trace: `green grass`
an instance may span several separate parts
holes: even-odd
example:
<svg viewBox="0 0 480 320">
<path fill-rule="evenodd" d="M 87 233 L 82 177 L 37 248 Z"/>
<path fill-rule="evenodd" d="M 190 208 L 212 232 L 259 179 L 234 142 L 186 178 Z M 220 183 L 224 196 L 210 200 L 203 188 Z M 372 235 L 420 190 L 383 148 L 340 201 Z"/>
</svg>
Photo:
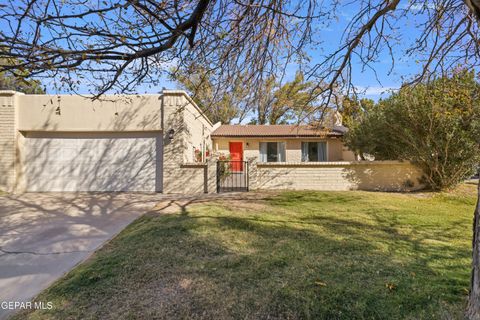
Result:
<svg viewBox="0 0 480 320">
<path fill-rule="evenodd" d="M 136 221 L 87 261 L 75 269 L 39 296 L 38 301 L 53 301 L 54 310 L 18 314 L 15 319 L 191 319 L 457 319 L 461 318 L 469 282 L 471 222 L 475 201 L 474 186 L 470 185 L 450 194 L 407 194 L 352 192 L 285 192 L 259 200 L 214 202 L 190 205 L 182 214 L 149 214 Z"/>
</svg>

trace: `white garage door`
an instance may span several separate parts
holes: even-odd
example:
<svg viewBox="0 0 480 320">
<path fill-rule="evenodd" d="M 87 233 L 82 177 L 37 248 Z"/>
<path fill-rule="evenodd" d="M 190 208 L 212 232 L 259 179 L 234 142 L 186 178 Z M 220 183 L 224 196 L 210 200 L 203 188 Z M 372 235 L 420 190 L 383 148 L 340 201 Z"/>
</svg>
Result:
<svg viewBox="0 0 480 320">
<path fill-rule="evenodd" d="M 32 133 L 26 133 L 25 146 L 25 167 L 26 187 L 28 191 L 144 191 L 148 192 L 161 191 L 162 171 L 162 140 L 160 132 L 140 133 Z"/>
</svg>

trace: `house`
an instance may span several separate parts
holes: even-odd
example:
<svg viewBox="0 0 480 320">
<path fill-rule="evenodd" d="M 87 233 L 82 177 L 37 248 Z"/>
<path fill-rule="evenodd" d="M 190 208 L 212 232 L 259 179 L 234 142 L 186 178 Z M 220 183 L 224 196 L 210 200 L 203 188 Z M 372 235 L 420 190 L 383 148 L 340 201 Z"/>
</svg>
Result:
<svg viewBox="0 0 480 320">
<path fill-rule="evenodd" d="M 347 130 L 345 127 L 340 125 L 334 126 L 330 129 L 325 128 L 321 129 L 314 126 L 300 125 L 221 125 L 211 135 L 215 151 L 222 153 L 230 154 L 232 160 L 243 160 L 244 158 L 253 157 L 258 158 L 259 162 L 265 162 L 269 163 L 282 162 L 290 163 L 309 162 L 355 161 L 356 159 L 354 153 L 344 146 L 342 138 Z"/>
<path fill-rule="evenodd" d="M 214 151 L 228 156 L 234 161 L 231 168 L 231 175 L 224 180 L 228 190 L 239 181 L 237 175 L 242 174 L 243 168 L 234 162 L 248 161 L 249 171 L 248 179 L 249 188 L 256 189 L 272 189 L 347 190 L 355 189 L 370 190 L 413 190 L 422 188 L 421 177 L 422 171 L 408 162 L 390 161 L 357 161 L 354 153 L 344 145 L 343 137 L 347 130 L 342 124 L 340 115 L 335 115 L 329 127 L 319 128 L 314 126 L 300 125 L 221 125 L 211 134 Z"/>
<path fill-rule="evenodd" d="M 338 118 L 327 128 L 287 125 L 227 125 L 213 124 L 184 91 L 164 90 L 162 94 L 142 95 L 106 95 L 97 99 L 76 95 L 33 95 L 0 90 L 0 189 L 19 192 L 85 191 L 124 191 L 182 193 L 216 192 L 221 190 L 222 185 L 234 190 L 264 189 L 371 190 L 408 190 L 421 188 L 421 171 L 408 162 L 356 161 L 354 154 L 345 147 L 342 140 L 346 130 Z M 222 154 L 229 157 L 228 171 L 222 171 L 217 160 Z M 239 189 L 234 188 L 237 181 L 243 181 Z"/>
<path fill-rule="evenodd" d="M 210 134 L 215 127 L 184 91 L 165 91 L 161 94 L 145 95 L 106 95 L 97 100 L 77 95 L 42 95 L 26 94 L 10 91 L 0 91 L 0 189 L 19 192 L 68 191 L 127 191 L 181 193 L 205 192 L 205 167 L 195 162 L 194 150 L 211 148 Z"/>
</svg>

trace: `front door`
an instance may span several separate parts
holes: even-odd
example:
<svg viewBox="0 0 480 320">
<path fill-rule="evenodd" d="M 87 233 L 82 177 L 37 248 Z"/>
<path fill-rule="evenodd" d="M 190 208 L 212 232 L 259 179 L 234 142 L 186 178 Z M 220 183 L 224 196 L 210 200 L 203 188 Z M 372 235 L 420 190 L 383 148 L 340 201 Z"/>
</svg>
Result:
<svg viewBox="0 0 480 320">
<path fill-rule="evenodd" d="M 232 172 L 242 172 L 243 170 L 243 146 L 242 142 L 230 142 L 229 144 L 230 156 Z"/>
</svg>

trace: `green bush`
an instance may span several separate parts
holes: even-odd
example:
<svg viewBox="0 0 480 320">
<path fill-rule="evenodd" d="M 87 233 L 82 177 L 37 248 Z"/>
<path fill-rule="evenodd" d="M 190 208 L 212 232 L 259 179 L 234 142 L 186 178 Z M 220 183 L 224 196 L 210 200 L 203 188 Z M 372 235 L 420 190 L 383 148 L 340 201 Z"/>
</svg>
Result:
<svg viewBox="0 0 480 320">
<path fill-rule="evenodd" d="M 384 100 L 379 101 L 376 106 L 368 110 L 356 124 L 352 125 L 345 141 L 349 147 L 359 153 L 372 155 L 378 160 L 411 160 L 424 170 L 424 180 L 433 190 L 451 188 L 474 173 L 476 167 L 480 160 L 480 86 L 473 72 L 460 71 L 448 77 L 442 77 L 427 83 L 422 83 L 415 86 L 404 86 L 396 93 Z"/>
</svg>

